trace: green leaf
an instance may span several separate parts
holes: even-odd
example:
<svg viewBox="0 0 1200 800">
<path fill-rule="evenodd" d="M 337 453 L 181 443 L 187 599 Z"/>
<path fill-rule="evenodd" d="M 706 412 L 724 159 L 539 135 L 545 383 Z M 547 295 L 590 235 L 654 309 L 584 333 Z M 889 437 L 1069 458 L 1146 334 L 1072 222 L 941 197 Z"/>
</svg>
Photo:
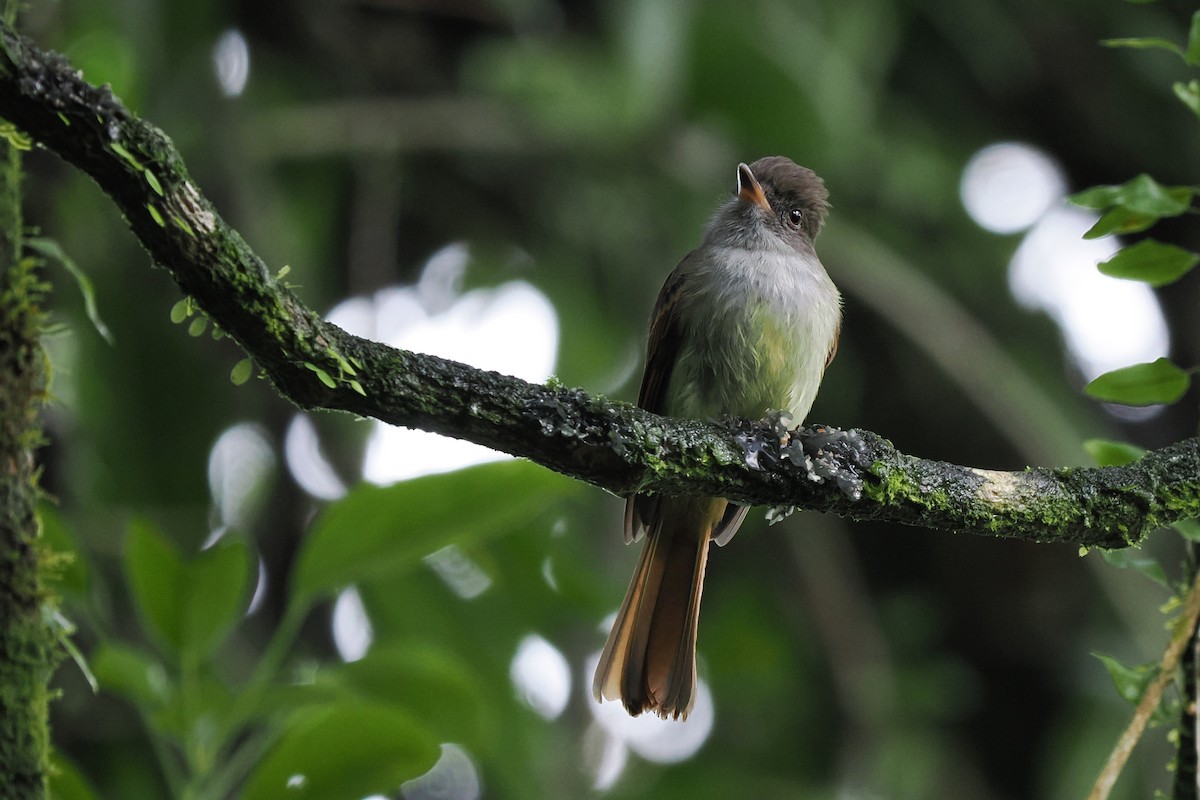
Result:
<svg viewBox="0 0 1200 800">
<path fill-rule="evenodd" d="M 261 762 L 248 780 L 240 796 L 245 800 L 340 798 L 359 798 L 374 794 L 394 795 L 400 784 L 429 771 L 440 753 L 437 739 L 411 717 L 397 709 L 378 704 L 348 703 L 303 710 L 294 715 L 283 737 Z"/>
<path fill-rule="evenodd" d="M 144 170 L 144 175 L 148 185 L 160 196 L 164 195 L 162 187 L 158 179 L 151 170 Z"/>
<path fill-rule="evenodd" d="M 183 231 L 190 236 L 194 237 L 195 233 L 187 221 L 178 215 L 172 214 L 171 217 L 172 221 Z"/>
<path fill-rule="evenodd" d="M 1189 388 L 1190 376 L 1166 358 L 1160 358 L 1153 362 L 1138 364 L 1105 373 L 1089 383 L 1085 388 L 1086 393 L 1092 397 L 1107 402 L 1136 406 L 1173 403 L 1180 399 Z"/>
<path fill-rule="evenodd" d="M 118 142 L 110 142 L 109 147 L 118 155 L 125 160 L 138 171 L 142 171 L 144 168 L 140 161 Z"/>
<path fill-rule="evenodd" d="M 83 297 L 85 312 L 96 331 L 110 344 L 114 344 L 114 338 L 110 330 L 100 317 L 96 301 L 94 288 L 88 276 L 65 252 L 57 241 L 48 238 L 32 237 L 25 240 L 25 245 L 47 258 L 55 261 L 62 265 L 74 279 Z"/>
<path fill-rule="evenodd" d="M 147 204 L 147 210 L 153 220 L 161 227 L 165 227 L 165 222 L 159 210 L 152 204 Z"/>
<path fill-rule="evenodd" d="M 80 671 L 94 693 L 99 691 L 98 682 L 86 659 L 71 637 L 77 630 L 76 626 L 64 615 L 56 609 L 49 603 L 44 603 L 42 607 L 43 622 L 53 631 L 59 643 Z"/>
<path fill-rule="evenodd" d="M 197 337 L 203 334 L 208 325 L 208 317 L 201 315 L 192 320 L 188 329 L 188 334 L 193 337 Z"/>
<path fill-rule="evenodd" d="M 1148 686 L 1158 674 L 1159 666 L 1157 662 L 1152 662 L 1132 667 L 1127 667 L 1113 657 L 1094 652 L 1091 654 L 1102 662 L 1109 674 L 1120 696 L 1132 705 L 1136 705 L 1141 698 Z"/>
<path fill-rule="evenodd" d="M 250 567 L 246 548 L 241 542 L 224 539 L 201 553 L 191 563 L 185 563 L 166 539 L 145 521 L 136 521 L 131 524 L 126 544 L 126 570 L 136 603 L 148 628 L 171 653 L 186 659 L 199 659 L 215 650 L 232 624 L 237 621 L 244 606 Z"/>
<path fill-rule="evenodd" d="M 92 654 L 90 661 L 92 671 L 102 690 L 123 697 L 145 712 L 150 713 L 166 707 L 175 692 L 164 666 L 144 653 L 118 643 L 101 643 Z"/>
<path fill-rule="evenodd" d="M 1174 53 L 1182 58 L 1186 58 L 1184 52 L 1176 43 L 1166 39 L 1157 37 L 1146 37 L 1142 38 L 1117 38 L 1101 40 L 1100 44 L 1104 47 L 1142 49 L 1163 49 Z"/>
<path fill-rule="evenodd" d="M 330 348 L 325 351 L 337 361 L 341 373 L 353 377 L 357 374 L 350 362 L 341 354 Z"/>
<path fill-rule="evenodd" d="M 98 796 L 79 769 L 62 754 L 56 751 L 50 757 L 50 766 L 48 778 L 49 797 L 55 800 L 95 800 Z"/>
<path fill-rule="evenodd" d="M 88 589 L 88 568 L 83 556 L 79 551 L 74 533 L 64 522 L 55 508 L 48 503 L 39 503 L 37 511 L 40 527 L 40 542 L 53 553 L 45 562 L 43 576 L 49 586 L 59 593 L 81 599 Z"/>
<path fill-rule="evenodd" d="M 1200 11 L 1193 12 L 1188 38 L 1187 48 L 1184 56 L 1187 63 L 1192 66 L 1200 66 Z"/>
<path fill-rule="evenodd" d="M 1097 223 L 1083 236 L 1088 240 L 1111 234 L 1131 233 L 1144 230 L 1163 217 L 1176 216 L 1186 212 L 1190 207 L 1195 190 L 1186 186 L 1164 187 L 1145 173 L 1121 185 L 1095 187 L 1076 194 L 1068 198 L 1075 204 L 1105 212 Z"/>
<path fill-rule="evenodd" d="M 174 304 L 170 312 L 170 319 L 172 323 L 179 324 L 193 314 L 193 305 L 190 297 L 184 297 Z"/>
<path fill-rule="evenodd" d="M 187 567 L 187 579 L 182 610 L 185 616 L 183 620 L 185 648 L 197 657 L 208 655 L 222 642 L 228 632 L 241 617 L 247 602 L 247 590 L 251 564 L 246 546 L 240 541 L 224 538 L 202 552 Z"/>
<path fill-rule="evenodd" d="M 248 381 L 253 373 L 253 360 L 248 357 L 241 360 L 235 364 L 230 373 L 230 379 L 234 386 L 241 385 Z"/>
<path fill-rule="evenodd" d="M 510 461 L 477 466 L 455 472 L 418 478 L 384 487 L 363 484 L 327 507 L 316 519 L 300 553 L 292 585 L 293 601 L 306 603 L 358 581 L 399 578 L 430 553 L 450 543 L 465 543 L 505 532 L 523 524 L 553 502 L 575 491 L 577 483 L 528 462 Z"/>
<path fill-rule="evenodd" d="M 1164 571 L 1160 563 L 1133 546 L 1119 549 L 1101 549 L 1100 553 L 1105 562 L 1111 566 L 1123 569 L 1131 569 L 1141 573 L 1156 583 L 1166 588 L 1170 588 Z"/>
<path fill-rule="evenodd" d="M 1117 203 L 1133 211 L 1160 217 L 1176 216 L 1185 213 L 1190 207 L 1195 189 L 1187 186 L 1164 187 L 1148 175 L 1143 173 L 1121 186 L 1117 199 Z"/>
<path fill-rule="evenodd" d="M 1142 281 L 1154 286 L 1163 286 L 1178 280 L 1200 262 L 1200 255 L 1176 246 L 1147 239 L 1121 250 L 1112 258 L 1097 265 L 1103 274 L 1118 278 Z"/>
<path fill-rule="evenodd" d="M 1129 209 L 1121 205 L 1104 213 L 1100 218 L 1088 231 L 1083 234 L 1083 238 L 1089 240 L 1115 234 L 1123 234 L 1139 232 L 1147 229 L 1157 222 L 1158 217 Z"/>
<path fill-rule="evenodd" d="M 1173 84 L 1173 90 L 1176 96 L 1196 115 L 1200 117 L 1200 80 L 1193 80 L 1185 84 L 1181 81 Z"/>
<path fill-rule="evenodd" d="M 330 375 L 321 368 L 309 362 L 304 362 L 303 366 L 313 372 L 323 384 L 330 388 L 336 388 L 336 383 Z"/>
<path fill-rule="evenodd" d="M 1103 185 L 1089 188 L 1067 197 L 1068 201 L 1079 206 L 1096 210 L 1105 210 L 1116 204 L 1118 195 L 1123 187 L 1114 185 Z"/>
<path fill-rule="evenodd" d="M 464 742 L 470 747 L 486 748 L 493 741 L 500 721 L 491 713 L 495 708 L 479 678 L 460 657 L 447 650 L 405 642 L 401 644 L 373 648 L 367 656 L 355 662 L 322 670 L 316 678 L 317 688 L 328 687 L 352 699 L 373 703 L 382 703 L 404 709 L 429 725 L 440 741 Z"/>
<path fill-rule="evenodd" d="M 13 124 L 3 121 L 0 125 L 0 137 L 6 141 L 17 150 L 24 151 L 28 151 L 32 149 L 32 141 L 25 132 L 18 130 Z"/>
<path fill-rule="evenodd" d="M 1083 442 L 1083 448 L 1098 466 L 1119 466 L 1134 462 L 1142 457 L 1146 451 L 1141 448 L 1127 443 L 1098 439 L 1093 439 Z"/>
<path fill-rule="evenodd" d="M 180 651 L 183 637 L 180 627 L 183 585 L 185 568 L 178 554 L 166 539 L 147 521 L 138 519 L 131 522 L 126 536 L 124 566 L 136 607 L 147 630 L 171 651 L 176 653 Z"/>
<path fill-rule="evenodd" d="M 1182 537 L 1190 541 L 1195 542 L 1200 541 L 1200 520 L 1194 519 L 1184 519 L 1173 523 L 1172 526 Z"/>
</svg>

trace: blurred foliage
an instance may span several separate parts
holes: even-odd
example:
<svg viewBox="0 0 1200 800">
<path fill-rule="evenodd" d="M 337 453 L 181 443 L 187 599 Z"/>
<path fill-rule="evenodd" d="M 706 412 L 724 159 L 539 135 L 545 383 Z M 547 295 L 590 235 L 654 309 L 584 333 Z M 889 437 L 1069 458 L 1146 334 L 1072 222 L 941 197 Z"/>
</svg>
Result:
<svg viewBox="0 0 1200 800">
<path fill-rule="evenodd" d="M 468 242 L 472 256 L 461 290 L 521 277 L 550 297 L 560 317 L 558 378 L 597 393 L 634 398 L 648 310 L 665 274 L 696 242 L 740 161 L 781 152 L 815 169 L 829 184 L 834 208 L 818 248 L 847 302 L 840 350 L 810 419 L 876 430 L 916 454 L 991 468 L 1085 463 L 1084 439 L 1128 440 L 1148 449 L 1195 433 L 1194 386 L 1181 402 L 1151 417 L 1113 416 L 1089 399 L 1052 323 L 1009 299 L 1004 268 L 1021 238 L 984 233 L 962 210 L 957 187 L 965 160 L 995 140 L 1027 140 L 1059 160 L 1074 191 L 1148 173 L 1172 188 L 1195 183 L 1200 144 L 1186 101 L 1190 67 L 1168 52 L 1104 48 L 1100 40 L 1141 36 L 1186 42 L 1191 9 L 1118 0 L 955 4 L 931 0 L 816 0 L 553 2 L 549 0 L 376 0 L 191 3 L 169 0 L 32 2 L 21 25 L 174 138 L 199 184 L 274 270 L 287 266 L 302 298 L 319 309 L 419 278 L 426 259 L 449 242 Z M 256 422 L 282 463 L 295 412 L 258 380 L 232 386 L 237 348 L 170 324 L 179 291 L 148 262 L 106 199 L 82 176 L 36 150 L 28 159 L 28 220 L 91 282 L 57 278 L 55 315 L 70 331 L 51 340 L 55 383 L 45 460 L 47 546 L 77 555 L 58 565 L 56 588 L 101 688 L 94 695 L 79 668 L 63 666 L 54 710 L 58 797 L 280 796 L 279 779 L 307 775 L 288 797 L 389 794 L 456 743 L 472 758 L 485 797 L 579 797 L 592 793 L 605 738 L 590 709 L 588 667 L 637 556 L 619 537 L 620 502 L 525 465 L 498 464 L 383 488 L 358 488 L 332 505 L 309 495 L 277 465 L 231 530 L 205 474 L 216 437 L 240 422 Z M 1080 798 L 1129 714 L 1093 650 L 1130 665 L 1156 659 L 1164 642 L 1158 585 L 1073 551 L 798 514 L 768 531 L 756 522 L 711 559 L 700 643 L 702 669 L 716 703 L 714 729 L 696 757 L 670 765 L 631 755 L 608 796 Z M 534 633 L 565 655 L 572 686 L 565 712 L 547 719 L 526 701 L 509 676 L 515 652 Z M 1200 362 L 1199 281 L 1193 269 L 1159 294 L 1173 331 L 1173 362 Z M 342 664 L 330 636 L 331 598 L 355 583 L 375 635 L 364 659 Z M 327 415 L 317 420 L 323 452 L 346 485 L 357 483 L 368 424 Z M 1113 795 L 1138 799 L 1169 783 L 1165 738 L 1151 731 Z M 214 72 L 213 47 L 232 28 L 245 35 L 251 60 L 244 94 L 224 97 Z M 449 545 L 487 578 L 487 589 L 467 600 L 422 557 Z M 1155 237 L 1170 246 L 1200 250 L 1200 228 L 1185 214 L 1159 221 Z M 1142 549 L 1178 580 L 1179 540 L 1157 536 Z M 1001 377 L 976 348 L 986 346 L 1011 366 Z M 1092 197 L 1118 209 L 1140 195 Z M 98 335 L 88 316 L 107 322 L 115 345 Z M 451 796 L 409 784 L 408 797 Z"/>
</svg>

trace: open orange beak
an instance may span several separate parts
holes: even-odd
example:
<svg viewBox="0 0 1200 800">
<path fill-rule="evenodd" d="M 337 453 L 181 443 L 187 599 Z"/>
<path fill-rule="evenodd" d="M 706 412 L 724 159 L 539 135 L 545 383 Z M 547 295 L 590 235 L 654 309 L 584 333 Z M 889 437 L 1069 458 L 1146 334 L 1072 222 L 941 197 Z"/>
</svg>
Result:
<svg viewBox="0 0 1200 800">
<path fill-rule="evenodd" d="M 737 179 L 738 183 L 737 194 L 742 201 L 756 204 L 770 214 L 772 210 L 759 183 L 746 163 L 739 163 L 737 170 Z"/>
</svg>

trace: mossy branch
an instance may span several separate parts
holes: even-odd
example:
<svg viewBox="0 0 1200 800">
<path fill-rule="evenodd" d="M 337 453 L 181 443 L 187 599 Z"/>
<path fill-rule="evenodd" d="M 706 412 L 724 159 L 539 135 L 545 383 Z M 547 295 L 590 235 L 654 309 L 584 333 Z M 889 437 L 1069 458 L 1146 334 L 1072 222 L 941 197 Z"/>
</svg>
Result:
<svg viewBox="0 0 1200 800">
<path fill-rule="evenodd" d="M 130 113 L 107 87 L 90 86 L 60 55 L 40 50 L 6 26 L 0 26 L 0 114 L 39 143 L 91 176 L 114 201 L 149 254 L 212 319 L 244 348 L 281 394 L 302 408 L 340 410 L 472 441 L 517 455 L 621 495 L 639 491 L 722 495 L 746 503 L 794 506 L 828 511 L 856 519 L 882 519 L 926 527 L 1024 539 L 1116 547 L 1137 541 L 1159 526 L 1200 514 L 1200 439 L 1191 439 L 1154 452 L 1129 467 L 993 472 L 921 459 L 900 453 L 885 439 L 868 432 L 805 437 L 805 447 L 817 464 L 794 464 L 769 426 L 733 426 L 666 418 L 557 385 L 538 385 L 435 357 L 407 352 L 347 334 L 305 306 L 221 218 L 188 175 L 179 153 L 161 131 Z M 747 448 L 758 451 L 757 469 L 747 465 Z"/>
</svg>

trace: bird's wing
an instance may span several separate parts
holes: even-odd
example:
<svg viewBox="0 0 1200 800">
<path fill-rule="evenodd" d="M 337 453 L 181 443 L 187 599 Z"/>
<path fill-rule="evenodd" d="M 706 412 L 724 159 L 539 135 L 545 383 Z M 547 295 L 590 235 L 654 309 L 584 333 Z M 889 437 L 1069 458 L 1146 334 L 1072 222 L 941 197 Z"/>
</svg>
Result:
<svg viewBox="0 0 1200 800">
<path fill-rule="evenodd" d="M 657 414 L 665 413 L 666 395 L 679 351 L 683 332 L 679 311 L 679 298 L 683 283 L 682 276 L 688 272 L 683 266 L 698 255 L 693 250 L 669 275 L 658 295 L 651 321 L 647 349 L 647 359 L 637 403 L 640 407 Z M 625 518 L 625 538 L 627 542 L 637 541 L 645 534 L 647 527 L 656 516 L 659 500 L 657 496 L 636 495 L 627 500 Z"/>
<path fill-rule="evenodd" d="M 656 301 L 650 327 L 647 349 L 647 360 L 638 397 L 638 405 L 654 413 L 663 414 L 666 401 L 666 393 L 679 351 L 683 332 L 679 314 L 679 298 L 683 282 L 682 277 L 687 271 L 683 266 L 697 256 L 694 250 L 673 270 L 664 283 Z"/>
<path fill-rule="evenodd" d="M 836 356 L 840 339 L 840 323 L 835 331 L 833 339 L 825 364 L 825 368 L 828 368 Z"/>
</svg>

